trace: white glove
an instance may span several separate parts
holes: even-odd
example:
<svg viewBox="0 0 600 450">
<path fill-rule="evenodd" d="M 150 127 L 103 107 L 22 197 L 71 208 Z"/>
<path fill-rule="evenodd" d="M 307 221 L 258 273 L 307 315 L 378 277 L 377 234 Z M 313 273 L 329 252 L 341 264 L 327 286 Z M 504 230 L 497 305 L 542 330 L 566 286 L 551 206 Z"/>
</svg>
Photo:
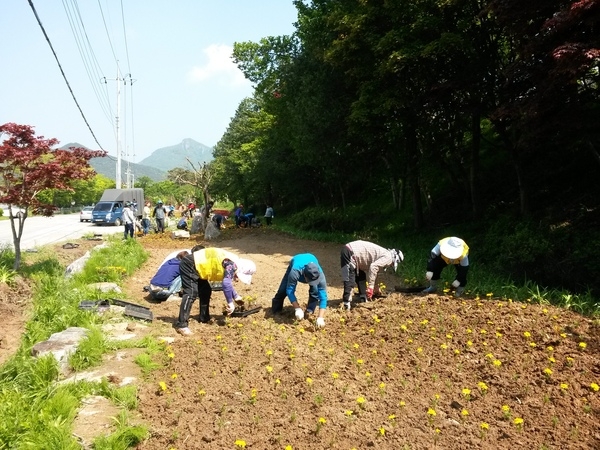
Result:
<svg viewBox="0 0 600 450">
<path fill-rule="evenodd" d="M 325 323 L 324 318 L 320 317 L 319 316 L 316 320 L 316 324 L 318 328 L 321 328 L 325 326 Z"/>
<path fill-rule="evenodd" d="M 301 320 L 304 319 L 304 311 L 300 308 L 295 308 L 295 316 L 297 320 Z"/>
<path fill-rule="evenodd" d="M 429 271 L 427 272 L 426 273 L 426 278 L 429 282 L 431 280 L 433 276 L 433 272 Z"/>
<path fill-rule="evenodd" d="M 227 308 L 226 308 L 228 316 L 229 315 L 231 315 L 235 310 L 235 305 L 232 301 L 231 303 L 227 303 Z"/>
<path fill-rule="evenodd" d="M 460 286 L 460 282 L 458 280 L 454 280 L 452 283 L 452 285 L 454 288 L 458 288 Z"/>
</svg>

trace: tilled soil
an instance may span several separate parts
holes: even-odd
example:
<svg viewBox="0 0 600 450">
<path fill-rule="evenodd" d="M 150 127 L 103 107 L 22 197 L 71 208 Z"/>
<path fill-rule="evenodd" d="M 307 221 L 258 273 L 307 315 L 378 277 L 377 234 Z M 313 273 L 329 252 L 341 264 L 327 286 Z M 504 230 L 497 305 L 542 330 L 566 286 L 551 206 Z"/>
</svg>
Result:
<svg viewBox="0 0 600 450">
<path fill-rule="evenodd" d="M 372 303 L 358 304 L 349 312 L 340 310 L 342 285 L 339 273 L 340 245 L 295 239 L 266 228 L 225 230 L 218 239 L 203 244 L 221 247 L 253 260 L 258 267 L 251 286 L 236 283 L 239 293 L 263 309 L 245 318 L 223 319 L 223 293 L 213 291 L 210 324 L 197 323 L 198 307 L 195 303 L 190 326 L 194 336 L 182 337 L 172 329 L 180 308 L 178 300 L 152 304 L 143 289 L 166 255 L 173 251 L 192 247 L 197 240 L 174 241 L 166 235 L 151 235 L 140 239 L 152 258 L 124 284 L 124 299 L 150 307 L 155 317 L 151 325 L 155 335 L 173 339 L 156 358 L 162 368 L 139 380 L 139 420 L 149 426 L 151 436 L 137 447 L 141 449 L 321 449 L 325 448 L 454 449 L 600 449 L 600 395 L 599 322 L 551 306 L 517 302 L 493 297 L 456 299 L 445 295 L 402 294 L 393 291 L 401 278 L 385 273 L 377 280 L 387 286 L 388 296 Z M 329 300 L 325 329 L 316 329 L 312 318 L 297 322 L 289 302 L 282 315 L 272 316 L 268 308 L 292 255 L 305 252 L 315 253 L 327 276 Z M 300 284 L 297 293 L 302 305 L 307 304 L 307 286 Z"/>
</svg>

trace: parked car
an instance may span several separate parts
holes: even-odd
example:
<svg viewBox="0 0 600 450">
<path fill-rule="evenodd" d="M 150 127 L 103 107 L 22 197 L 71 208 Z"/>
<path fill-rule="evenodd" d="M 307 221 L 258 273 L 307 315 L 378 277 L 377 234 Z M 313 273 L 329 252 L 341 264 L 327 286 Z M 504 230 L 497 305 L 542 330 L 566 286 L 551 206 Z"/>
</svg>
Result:
<svg viewBox="0 0 600 450">
<path fill-rule="evenodd" d="M 86 206 L 84 207 L 83 207 L 80 213 L 80 222 L 82 222 L 86 221 L 91 222 L 92 220 L 92 212 L 94 208 L 93 206 Z"/>
</svg>

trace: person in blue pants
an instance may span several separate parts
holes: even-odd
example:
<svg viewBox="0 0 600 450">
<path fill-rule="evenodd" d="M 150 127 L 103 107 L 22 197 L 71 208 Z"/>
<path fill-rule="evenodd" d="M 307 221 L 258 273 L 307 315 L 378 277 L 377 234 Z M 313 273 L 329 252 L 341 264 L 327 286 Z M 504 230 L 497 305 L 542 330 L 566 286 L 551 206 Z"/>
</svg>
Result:
<svg viewBox="0 0 600 450">
<path fill-rule="evenodd" d="M 295 309 L 295 316 L 297 320 L 302 320 L 305 315 L 297 300 L 295 293 L 298 282 L 309 284 L 309 298 L 306 313 L 313 314 L 318 305 L 319 309 L 316 325 L 323 328 L 325 324 L 324 316 L 328 301 L 325 275 L 316 257 L 309 253 L 295 255 L 291 260 L 275 295 L 272 300 L 272 312 L 276 314 L 282 311 L 285 298 L 288 297 L 292 305 Z"/>
</svg>

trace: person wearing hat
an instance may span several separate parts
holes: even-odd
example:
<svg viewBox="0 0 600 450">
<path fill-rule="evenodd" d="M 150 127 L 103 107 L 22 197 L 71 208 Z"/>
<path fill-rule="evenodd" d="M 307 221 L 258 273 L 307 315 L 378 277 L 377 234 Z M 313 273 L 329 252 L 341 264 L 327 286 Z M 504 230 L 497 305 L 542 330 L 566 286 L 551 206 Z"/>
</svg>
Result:
<svg viewBox="0 0 600 450">
<path fill-rule="evenodd" d="M 455 279 L 452 284 L 455 289 L 455 296 L 458 297 L 463 294 L 467 281 L 467 275 L 469 267 L 469 261 L 468 257 L 469 249 L 468 245 L 461 239 L 457 237 L 446 237 L 438 242 L 436 246 L 431 250 L 431 254 L 427 264 L 426 278 L 429 282 L 429 287 L 422 291 L 424 293 L 434 293 L 437 289 L 442 270 L 448 265 L 455 265 L 457 274 Z"/>
<path fill-rule="evenodd" d="M 163 200 L 158 200 L 156 206 L 153 211 L 152 216 L 156 221 L 156 232 L 164 233 L 165 226 L 164 222 L 167 215 L 167 211 L 163 204 Z"/>
<path fill-rule="evenodd" d="M 178 319 L 174 327 L 178 333 L 184 335 L 191 335 L 193 331 L 189 330 L 189 318 L 193 304 L 198 296 L 200 300 L 200 314 L 199 321 L 207 324 L 210 320 L 209 310 L 212 291 L 211 282 L 220 282 L 224 281 L 225 271 L 223 261 L 227 259 L 233 261 L 238 268 L 235 272 L 238 279 L 247 284 L 251 283 L 252 276 L 256 270 L 255 264 L 250 260 L 241 258 L 235 254 L 219 248 L 205 248 L 201 246 L 192 247 L 192 254 L 183 257 L 180 264 L 180 272 L 183 294 Z"/>
<path fill-rule="evenodd" d="M 319 328 L 325 326 L 324 315 L 328 300 L 326 288 L 326 279 L 317 259 L 314 255 L 307 253 L 294 255 L 291 260 L 279 286 L 278 290 L 272 300 L 272 312 L 275 314 L 282 311 L 285 298 L 288 297 L 292 305 L 295 309 L 295 316 L 297 320 L 303 319 L 305 315 L 297 300 L 295 293 L 298 282 L 309 284 L 309 298 L 306 313 L 313 314 L 317 306 L 319 306 L 319 312 L 316 323 Z"/>
<path fill-rule="evenodd" d="M 380 270 L 392 267 L 395 273 L 399 263 L 403 261 L 404 257 L 403 253 L 397 249 L 387 249 L 376 244 L 366 241 L 358 240 L 346 244 L 342 249 L 340 258 L 342 279 L 344 284 L 344 289 L 342 298 L 344 307 L 347 311 L 351 309 L 352 291 L 355 284 L 358 286 L 359 294 L 361 301 L 370 301 L 373 297 L 377 275 Z"/>
<path fill-rule="evenodd" d="M 124 224 L 124 239 L 128 239 L 128 234 L 132 239 L 134 236 L 134 230 L 135 216 L 129 201 L 126 201 L 123 209 L 121 217 Z"/>
</svg>

